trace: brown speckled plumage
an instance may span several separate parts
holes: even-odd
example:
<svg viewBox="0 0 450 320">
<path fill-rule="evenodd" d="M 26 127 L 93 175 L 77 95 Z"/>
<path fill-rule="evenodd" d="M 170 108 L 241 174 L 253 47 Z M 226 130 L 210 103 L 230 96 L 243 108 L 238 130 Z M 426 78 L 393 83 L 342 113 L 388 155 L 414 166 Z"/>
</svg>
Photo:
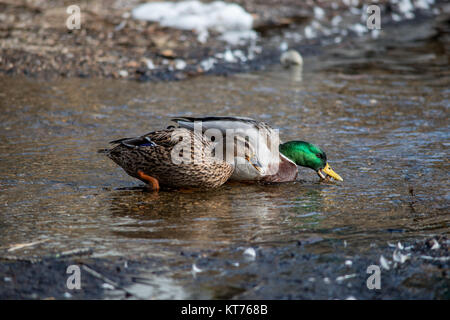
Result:
<svg viewBox="0 0 450 320">
<path fill-rule="evenodd" d="M 157 179 L 162 187 L 183 188 L 215 188 L 226 182 L 233 172 L 233 166 L 225 161 L 214 158 L 212 152 L 214 145 L 202 136 L 184 128 L 173 128 L 149 133 L 140 137 L 113 141 L 117 146 L 107 152 L 108 157 L 124 169 L 127 174 L 143 181 L 138 174 L 138 170 Z M 175 163 L 171 153 L 181 155 L 184 161 L 180 163 Z M 181 149 L 188 151 L 179 153 Z"/>
</svg>

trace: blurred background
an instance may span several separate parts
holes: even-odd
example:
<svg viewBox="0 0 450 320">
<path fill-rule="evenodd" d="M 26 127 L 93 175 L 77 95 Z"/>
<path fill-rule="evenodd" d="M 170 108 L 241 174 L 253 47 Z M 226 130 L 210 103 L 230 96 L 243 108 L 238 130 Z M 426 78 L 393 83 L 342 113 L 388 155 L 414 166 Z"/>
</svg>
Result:
<svg viewBox="0 0 450 320">
<path fill-rule="evenodd" d="M 30 0 L 26 1 L 0 0 L 0 71 L 11 74 L 85 77 L 89 76 L 139 79 L 143 80 L 180 79 L 208 72 L 221 73 L 259 69 L 278 60 L 280 53 L 291 48 L 300 50 L 302 54 L 317 53 L 324 45 L 341 43 L 356 37 L 362 42 L 369 38 L 383 37 L 396 41 L 441 37 L 448 43 L 448 3 L 436 0 L 384 0 L 370 1 L 348 0 L 329 1 L 259 0 L 255 1 L 241 0 L 232 2 L 192 1 L 164 2 L 128 0 L 71 1 L 55 0 L 50 1 Z M 370 5 L 375 5 L 379 8 L 381 29 L 369 30 L 366 25 L 369 14 L 367 10 Z M 395 38 L 392 34 L 398 26 L 408 24 L 414 25 L 423 20 L 429 20 L 428 24 L 418 32 L 405 32 Z M 67 11 L 72 4 L 80 9 L 80 28 L 71 30 L 67 26 L 71 15 Z M 393 29 L 385 33 L 387 27 Z"/>
</svg>

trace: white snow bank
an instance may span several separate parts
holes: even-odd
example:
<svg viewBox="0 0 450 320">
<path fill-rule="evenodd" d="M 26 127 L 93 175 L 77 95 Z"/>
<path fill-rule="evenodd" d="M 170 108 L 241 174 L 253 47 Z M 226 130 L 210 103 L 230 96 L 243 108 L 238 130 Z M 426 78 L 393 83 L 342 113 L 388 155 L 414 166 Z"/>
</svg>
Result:
<svg viewBox="0 0 450 320">
<path fill-rule="evenodd" d="M 253 17 L 237 4 L 220 1 L 216 1 L 211 3 L 203 3 L 196 0 L 191 1 L 173 2 L 153 2 L 140 5 L 132 10 L 132 15 L 134 19 L 158 22 L 163 26 L 186 30 L 195 30 L 199 36 L 199 41 L 204 42 L 208 34 L 208 30 L 213 30 L 222 34 L 221 38 L 226 41 L 235 44 L 239 43 L 242 39 L 254 39 L 257 35 L 252 29 Z"/>
</svg>

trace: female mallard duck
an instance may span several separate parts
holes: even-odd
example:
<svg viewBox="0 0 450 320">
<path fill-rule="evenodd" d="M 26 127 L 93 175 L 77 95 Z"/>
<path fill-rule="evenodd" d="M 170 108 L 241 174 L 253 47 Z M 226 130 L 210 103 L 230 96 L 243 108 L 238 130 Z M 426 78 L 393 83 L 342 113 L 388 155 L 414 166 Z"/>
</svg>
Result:
<svg viewBox="0 0 450 320">
<path fill-rule="evenodd" d="M 149 184 L 154 191 L 159 190 L 160 185 L 175 188 L 215 188 L 226 182 L 233 173 L 233 164 L 214 157 L 213 152 L 214 144 L 203 136 L 185 128 L 172 128 L 148 133 L 140 137 L 119 139 L 110 143 L 118 145 L 110 150 L 106 150 L 107 156 L 124 169 L 127 174 Z"/>
<path fill-rule="evenodd" d="M 327 162 L 327 157 L 324 151 L 314 144 L 302 141 L 289 141 L 285 143 L 280 143 L 278 132 L 265 123 L 256 121 L 250 118 L 232 117 L 207 117 L 201 118 L 185 117 L 182 117 L 171 120 L 177 122 L 179 126 L 193 130 L 201 125 L 202 132 L 211 139 L 211 135 L 215 135 L 219 132 L 220 137 L 215 137 L 215 141 L 222 139 L 226 142 L 230 137 L 237 136 L 247 140 L 256 152 L 252 161 L 239 161 L 235 158 L 235 168 L 230 180 L 278 182 L 294 181 L 298 174 L 298 170 L 297 166 L 307 167 L 315 170 L 321 179 L 327 179 L 330 177 L 340 181 L 344 181 L 341 177 L 331 169 Z"/>
</svg>

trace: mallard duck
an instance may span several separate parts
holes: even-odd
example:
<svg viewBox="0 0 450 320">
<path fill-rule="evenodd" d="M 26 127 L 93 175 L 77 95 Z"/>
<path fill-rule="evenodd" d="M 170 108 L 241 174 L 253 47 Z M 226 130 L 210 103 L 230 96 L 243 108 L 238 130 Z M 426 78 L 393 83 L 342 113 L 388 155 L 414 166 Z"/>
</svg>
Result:
<svg viewBox="0 0 450 320">
<path fill-rule="evenodd" d="M 317 146 L 311 143 L 303 141 L 289 141 L 283 144 L 279 140 L 278 132 L 264 122 L 260 122 L 250 118 L 236 117 L 205 117 L 201 118 L 185 117 L 171 119 L 181 127 L 193 130 L 196 124 L 209 139 L 212 139 L 211 135 L 220 135 L 220 137 L 214 137 L 213 140 L 223 139 L 226 144 L 227 137 L 239 136 L 246 139 L 256 152 L 252 161 L 236 161 L 240 159 L 235 158 L 235 169 L 229 180 L 277 182 L 284 182 L 296 180 L 298 173 L 298 166 L 310 168 L 317 172 L 321 180 L 332 178 L 336 180 L 343 181 L 341 177 L 331 169 L 327 161 L 327 157 L 324 151 Z"/>
<path fill-rule="evenodd" d="M 121 139 L 112 141 L 116 146 L 109 150 L 102 150 L 107 156 L 124 169 L 127 174 L 149 184 L 150 188 L 155 191 L 159 190 L 160 185 L 172 188 L 215 188 L 226 182 L 233 173 L 233 164 L 213 156 L 214 144 L 203 136 L 185 128 L 172 128 L 148 133 L 139 137 Z"/>
</svg>

